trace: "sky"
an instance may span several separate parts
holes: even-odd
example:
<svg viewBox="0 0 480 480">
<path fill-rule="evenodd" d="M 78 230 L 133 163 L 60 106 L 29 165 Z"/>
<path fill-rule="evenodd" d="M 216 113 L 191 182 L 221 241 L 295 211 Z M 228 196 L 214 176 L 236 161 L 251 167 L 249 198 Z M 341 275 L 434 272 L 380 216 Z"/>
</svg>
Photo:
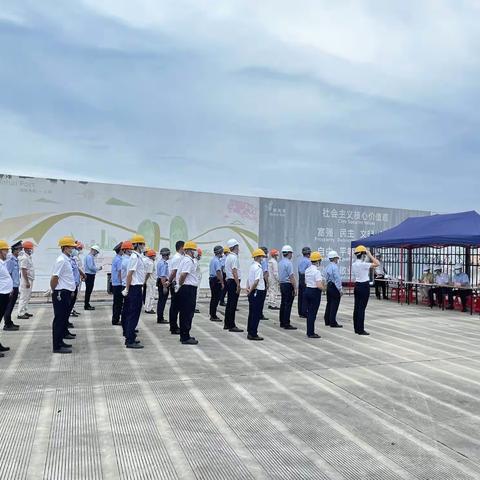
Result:
<svg viewBox="0 0 480 480">
<path fill-rule="evenodd" d="M 218 1 L 197 0 L 0 0 L 0 173 L 130 184 L 222 193 L 409 208 L 445 212 L 479 209 L 480 151 L 480 0 L 226 0 Z"/>
</svg>

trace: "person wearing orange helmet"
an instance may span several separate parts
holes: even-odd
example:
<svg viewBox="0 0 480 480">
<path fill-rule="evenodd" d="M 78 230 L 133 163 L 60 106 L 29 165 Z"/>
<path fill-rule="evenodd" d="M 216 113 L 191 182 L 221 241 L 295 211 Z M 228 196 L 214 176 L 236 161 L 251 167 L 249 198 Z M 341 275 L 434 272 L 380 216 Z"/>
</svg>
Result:
<svg viewBox="0 0 480 480">
<path fill-rule="evenodd" d="M 11 277 L 7 269 L 6 265 L 6 261 L 9 250 L 9 244 L 4 240 L 0 240 L 0 322 L 1 322 L 9 302 L 10 296 L 13 290 L 13 282 Z M 4 357 L 4 352 L 9 351 L 11 348 L 3 346 L 0 342 L 0 357 Z"/>
<path fill-rule="evenodd" d="M 146 276 L 145 277 L 145 292 L 144 309 L 145 313 L 150 314 L 157 314 L 153 308 L 155 296 L 156 278 L 156 263 L 155 265 L 156 257 L 156 252 L 152 249 L 148 249 L 143 259 L 144 260 Z"/>
<path fill-rule="evenodd" d="M 120 278 L 122 287 L 120 294 L 122 298 L 121 303 L 119 300 L 118 307 L 120 314 L 120 324 L 123 330 L 123 334 L 125 337 L 125 314 L 124 316 L 125 308 L 124 309 L 125 302 L 125 298 L 122 293 L 124 288 L 126 287 L 126 282 L 128 270 L 131 254 L 133 250 L 133 244 L 128 240 L 123 242 L 121 248 L 123 252 L 122 259 L 120 274 Z M 119 325 L 119 323 L 112 323 L 115 325 Z"/>
<path fill-rule="evenodd" d="M 273 310 L 279 310 L 278 298 L 280 293 L 279 281 L 278 268 L 278 259 L 279 251 L 273 248 L 270 252 L 270 257 L 268 261 L 268 270 L 269 270 L 267 300 L 268 305 L 268 309 Z"/>
<path fill-rule="evenodd" d="M 27 319 L 34 315 L 28 313 L 28 306 L 31 296 L 35 274 L 32 257 L 34 245 L 31 241 L 24 241 L 22 245 L 24 250 L 19 255 L 20 277 L 21 275 L 20 286 L 20 291 L 19 304 L 17 316 L 18 319 Z"/>
</svg>

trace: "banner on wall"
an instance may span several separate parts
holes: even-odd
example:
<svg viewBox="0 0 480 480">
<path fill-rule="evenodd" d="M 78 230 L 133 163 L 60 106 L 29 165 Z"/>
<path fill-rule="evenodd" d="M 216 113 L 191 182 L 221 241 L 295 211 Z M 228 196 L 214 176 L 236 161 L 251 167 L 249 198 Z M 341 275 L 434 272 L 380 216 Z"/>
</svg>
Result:
<svg viewBox="0 0 480 480">
<path fill-rule="evenodd" d="M 325 258 L 330 250 L 336 250 L 339 254 L 341 259 L 339 263 L 343 280 L 348 280 L 350 273 L 349 269 L 350 261 L 350 244 L 352 240 L 363 238 L 395 226 L 410 216 L 430 215 L 430 212 L 414 210 L 398 209 L 354 205 L 260 198 L 260 216 L 259 235 L 260 243 L 270 248 L 280 249 L 284 244 L 289 244 L 294 248 L 296 261 L 301 255 L 301 250 L 305 245 L 319 251 Z"/>
<path fill-rule="evenodd" d="M 215 245 L 225 245 L 228 239 L 234 237 L 240 242 L 240 260 L 242 271 L 247 272 L 251 261 L 250 253 L 258 244 L 259 206 L 258 198 L 118 185 L 0 175 L 0 237 L 12 243 L 17 240 L 32 240 L 36 245 L 33 258 L 36 270 L 35 290 L 47 290 L 53 265 L 59 253 L 58 240 L 62 235 L 70 235 L 86 244 L 84 255 L 89 251 L 89 246 L 99 244 L 101 252 L 97 258 L 98 264 L 104 267 L 96 278 L 96 289 L 106 290 L 106 276 L 110 269 L 113 256 L 113 247 L 119 242 L 130 238 L 136 232 L 143 234 L 149 246 L 157 251 L 163 247 L 169 247 L 173 252 L 176 240 L 194 240 L 205 252 L 200 264 L 203 272 L 201 287 L 208 288 L 208 266 Z"/>
</svg>

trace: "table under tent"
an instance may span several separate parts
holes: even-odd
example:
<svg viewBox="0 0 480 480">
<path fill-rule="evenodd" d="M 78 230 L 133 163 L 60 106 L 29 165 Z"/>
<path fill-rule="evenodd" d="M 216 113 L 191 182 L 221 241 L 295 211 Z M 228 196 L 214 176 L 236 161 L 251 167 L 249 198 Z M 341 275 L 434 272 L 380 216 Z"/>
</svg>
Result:
<svg viewBox="0 0 480 480">
<path fill-rule="evenodd" d="M 479 275 L 480 269 L 480 216 L 475 210 L 451 214 L 441 214 L 418 217 L 411 217 L 394 227 L 374 235 L 351 242 L 352 249 L 361 244 L 371 249 L 374 254 L 382 253 L 382 261 L 388 276 L 388 282 L 391 299 L 399 302 L 420 303 L 425 299 L 419 298 L 417 284 L 422 276 L 425 267 L 430 267 L 432 273 L 436 266 L 441 266 L 443 271 L 452 276 L 455 265 L 459 264 L 468 275 L 474 292 L 468 299 L 470 311 L 480 311 L 480 297 L 477 295 L 480 281 Z M 457 298 L 454 306 L 458 305 Z"/>
</svg>

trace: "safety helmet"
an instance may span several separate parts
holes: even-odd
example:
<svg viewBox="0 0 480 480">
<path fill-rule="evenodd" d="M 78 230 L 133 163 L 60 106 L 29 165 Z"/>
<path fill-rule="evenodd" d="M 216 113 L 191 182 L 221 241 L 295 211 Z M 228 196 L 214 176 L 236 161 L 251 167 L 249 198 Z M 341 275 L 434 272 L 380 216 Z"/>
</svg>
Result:
<svg viewBox="0 0 480 480">
<path fill-rule="evenodd" d="M 322 256 L 321 255 L 318 251 L 315 251 L 311 253 L 310 260 L 313 262 L 321 261 L 322 260 Z"/>
<path fill-rule="evenodd" d="M 8 250 L 10 248 L 8 243 L 4 240 L 0 240 L 0 250 Z"/>
<path fill-rule="evenodd" d="M 170 253 L 171 253 L 169 248 L 168 248 L 165 247 L 160 250 L 160 255 L 165 256 L 170 255 Z"/>
<path fill-rule="evenodd" d="M 463 270 L 463 266 L 460 264 L 455 264 L 454 269 L 455 271 L 459 270 Z"/>
<path fill-rule="evenodd" d="M 91 249 L 96 251 L 99 252 L 100 252 L 100 248 L 99 246 L 95 244 L 96 245 L 94 245 L 90 247 Z"/>
<path fill-rule="evenodd" d="M 223 252 L 226 254 L 230 253 L 230 248 L 227 246 L 223 248 Z"/>
<path fill-rule="evenodd" d="M 34 246 L 33 242 L 29 241 L 24 241 L 22 244 L 23 248 L 26 249 L 33 249 L 34 247 Z"/>
<path fill-rule="evenodd" d="M 366 247 L 362 245 L 358 245 L 354 250 L 354 252 L 355 254 L 366 253 L 367 251 Z"/>
<path fill-rule="evenodd" d="M 197 250 L 197 244 L 195 242 L 191 241 L 186 241 L 184 245 L 184 250 Z"/>
<path fill-rule="evenodd" d="M 64 236 L 59 239 L 58 244 L 61 247 L 75 247 L 76 245 L 75 240 L 70 236 Z"/>
<path fill-rule="evenodd" d="M 215 255 L 217 255 L 221 253 L 223 253 L 224 250 L 222 246 L 220 245 L 218 245 L 214 247 L 213 251 Z"/>
<path fill-rule="evenodd" d="M 431 269 L 431 267 L 429 266 L 424 266 L 423 271 L 424 272 L 430 271 Z"/>
<path fill-rule="evenodd" d="M 131 239 L 132 244 L 145 244 L 146 242 L 144 236 L 139 234 L 135 234 Z"/>
<path fill-rule="evenodd" d="M 311 248 L 309 247 L 303 247 L 302 250 L 302 255 L 306 255 L 311 254 Z"/>
<path fill-rule="evenodd" d="M 438 265 L 437 264 L 434 268 L 434 271 L 442 271 L 442 266 Z"/>
<path fill-rule="evenodd" d="M 148 257 L 155 257 L 156 255 L 156 251 L 152 249 L 148 249 L 150 250 L 147 250 L 146 255 Z"/>
<path fill-rule="evenodd" d="M 264 257 L 266 256 L 265 253 L 262 248 L 256 248 L 252 253 L 252 258 L 260 257 Z"/>
<path fill-rule="evenodd" d="M 280 252 L 276 249 L 272 249 L 270 252 L 270 255 L 273 256 L 277 256 L 279 253 Z"/>
<path fill-rule="evenodd" d="M 124 242 L 121 242 L 119 243 L 113 247 L 113 250 L 118 254 L 120 251 L 122 247 L 122 243 Z"/>
<path fill-rule="evenodd" d="M 229 240 L 228 239 L 227 244 L 228 248 L 231 249 L 240 244 L 239 243 L 236 239 L 233 238 Z"/>
<path fill-rule="evenodd" d="M 284 245 L 282 248 L 282 253 L 293 253 L 293 248 L 289 245 Z"/>
<path fill-rule="evenodd" d="M 121 247 L 123 251 L 124 250 L 133 250 L 133 245 L 131 241 L 128 240 L 123 242 Z"/>
<path fill-rule="evenodd" d="M 340 258 L 337 252 L 332 250 L 328 254 L 328 258 L 331 260 L 336 258 Z"/>
</svg>

